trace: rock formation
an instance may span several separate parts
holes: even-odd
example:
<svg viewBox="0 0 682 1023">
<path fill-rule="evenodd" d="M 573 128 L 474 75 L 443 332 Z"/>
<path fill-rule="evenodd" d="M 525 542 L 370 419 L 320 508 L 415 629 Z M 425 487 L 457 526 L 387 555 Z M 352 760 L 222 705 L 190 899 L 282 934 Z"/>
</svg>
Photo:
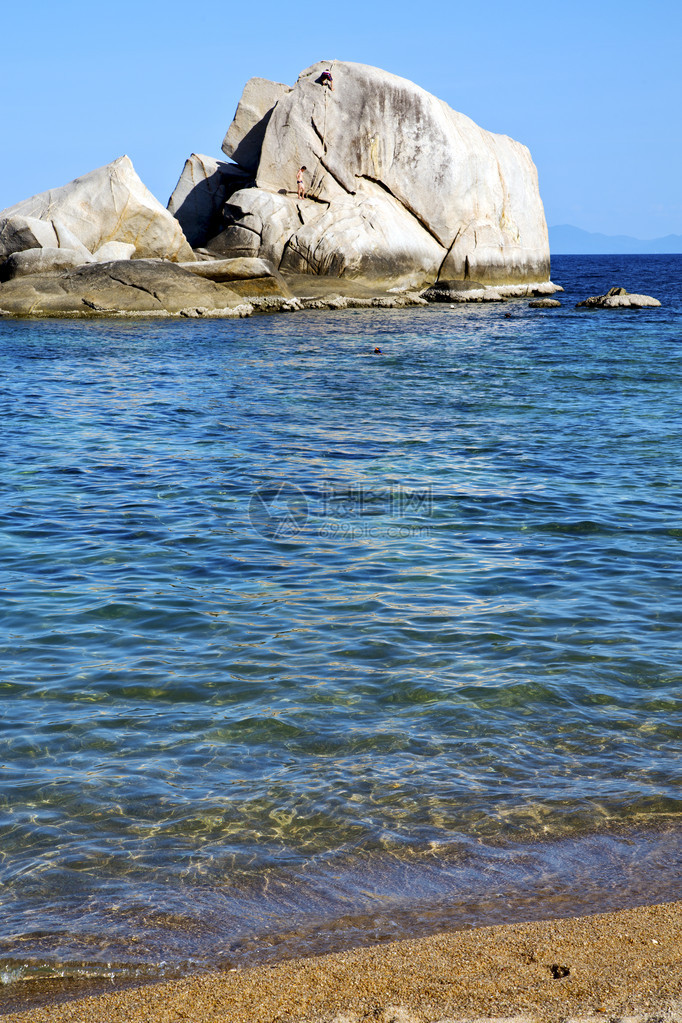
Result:
<svg viewBox="0 0 682 1023">
<path fill-rule="evenodd" d="M 294 87 L 257 78 L 248 81 L 222 146 L 230 162 L 194 154 L 187 160 L 166 211 L 147 189 L 126 157 L 0 212 L 0 309 L 11 315 L 153 314 L 231 313 L 235 309 L 289 309 L 378 305 L 392 307 L 432 301 L 501 301 L 508 296 L 536 296 L 557 290 L 549 280 L 549 246 L 536 172 L 527 148 L 505 136 L 491 134 L 411 82 L 367 65 L 338 62 L 316 64 L 302 72 Z M 304 165 L 306 198 L 296 197 L 296 174 Z M 332 68 L 334 91 L 322 85 L 321 71 Z M 327 280 L 322 292 L 301 282 Z M 415 291 L 430 286 L 421 299 Z"/>
<path fill-rule="evenodd" d="M 412 285 L 443 279 L 476 280 L 486 284 L 548 281 L 549 251 L 546 225 L 534 166 L 527 148 L 507 137 L 487 132 L 440 100 L 406 80 L 362 64 L 335 62 L 319 63 L 303 71 L 293 89 L 254 78 L 247 85 L 222 149 L 246 170 L 255 173 L 255 187 L 238 189 L 225 209 L 227 227 L 205 243 L 208 251 L 221 256 L 262 256 L 285 271 L 399 281 Z M 307 199 L 296 199 L 296 172 L 306 165 Z M 333 92 L 320 84 L 320 73 L 331 66 L 335 85 Z"/>
<path fill-rule="evenodd" d="M 229 197 L 240 188 L 252 183 L 253 174 L 239 166 L 198 154 L 192 154 L 186 162 L 177 185 L 168 203 L 168 211 L 176 218 L 192 248 L 203 247 L 209 238 L 219 233 L 225 225 L 221 221 L 223 208 Z"/>
<path fill-rule="evenodd" d="M 133 246 L 132 252 L 136 258 L 164 258 L 173 261 L 191 260 L 195 258 L 178 222 L 155 198 L 138 177 L 129 158 L 125 155 L 112 163 L 86 174 L 63 186 L 34 196 L 0 212 L 0 261 L 14 252 L 37 248 L 69 248 L 82 253 L 84 263 L 92 259 L 94 254 L 104 246 L 114 242 Z"/>
<path fill-rule="evenodd" d="M 247 300 L 240 297 L 231 287 L 208 280 L 170 262 L 157 260 L 127 260 L 105 263 L 93 263 L 59 273 L 17 277 L 0 286 L 0 310 L 13 315 L 81 315 L 126 313 L 131 314 L 148 313 L 162 315 L 177 313 L 192 315 L 198 310 L 216 312 L 227 315 L 243 307 Z"/>
<path fill-rule="evenodd" d="M 226 134 L 222 147 L 223 152 L 240 166 L 254 173 L 258 168 L 263 140 L 270 117 L 277 102 L 292 90 L 286 85 L 259 78 L 252 78 L 246 83 L 232 123 Z"/>
<path fill-rule="evenodd" d="M 660 307 L 661 302 L 650 296 L 628 293 L 623 287 L 613 287 L 604 295 L 590 297 L 576 305 L 576 308 L 586 308 L 590 309 L 605 308 L 629 308 Z"/>
</svg>

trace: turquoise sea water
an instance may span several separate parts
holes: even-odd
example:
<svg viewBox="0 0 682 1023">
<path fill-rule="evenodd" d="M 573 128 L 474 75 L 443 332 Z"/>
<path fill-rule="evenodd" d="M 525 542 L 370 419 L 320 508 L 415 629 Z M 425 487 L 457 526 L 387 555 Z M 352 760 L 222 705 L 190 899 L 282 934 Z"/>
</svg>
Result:
<svg viewBox="0 0 682 1023">
<path fill-rule="evenodd" d="M 290 314 L 235 321 L 0 321 L 2 456 L 2 675 L 0 681 L 0 972 L 7 985 L 35 976 L 150 976 L 480 923 L 594 910 L 680 896 L 682 453 L 682 257 L 557 257 L 552 278 L 566 287 L 561 311 L 535 311 L 522 301 L 502 305 Z M 661 298 L 661 310 L 580 312 L 574 303 L 616 284 Z"/>
</svg>

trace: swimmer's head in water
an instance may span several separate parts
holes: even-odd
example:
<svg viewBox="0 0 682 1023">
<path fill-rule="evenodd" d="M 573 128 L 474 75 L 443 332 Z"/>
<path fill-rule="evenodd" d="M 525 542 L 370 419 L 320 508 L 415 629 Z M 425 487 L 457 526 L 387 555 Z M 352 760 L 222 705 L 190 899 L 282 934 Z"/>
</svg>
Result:
<svg viewBox="0 0 682 1023">
<path fill-rule="evenodd" d="M 379 347 L 375 347 L 374 350 L 374 354 L 382 354 L 382 352 L 380 348 Z"/>
</svg>

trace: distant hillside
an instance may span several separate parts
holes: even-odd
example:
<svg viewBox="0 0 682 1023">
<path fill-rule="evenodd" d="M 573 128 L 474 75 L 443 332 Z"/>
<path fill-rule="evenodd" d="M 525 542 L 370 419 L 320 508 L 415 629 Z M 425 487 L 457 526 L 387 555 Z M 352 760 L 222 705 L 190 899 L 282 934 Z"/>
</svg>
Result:
<svg viewBox="0 0 682 1023">
<path fill-rule="evenodd" d="M 651 240 L 643 240 L 624 235 L 613 236 L 585 231 L 570 225 L 561 225 L 549 228 L 550 251 L 552 255 L 569 254 L 659 254 L 682 253 L 682 235 L 671 235 Z"/>
</svg>

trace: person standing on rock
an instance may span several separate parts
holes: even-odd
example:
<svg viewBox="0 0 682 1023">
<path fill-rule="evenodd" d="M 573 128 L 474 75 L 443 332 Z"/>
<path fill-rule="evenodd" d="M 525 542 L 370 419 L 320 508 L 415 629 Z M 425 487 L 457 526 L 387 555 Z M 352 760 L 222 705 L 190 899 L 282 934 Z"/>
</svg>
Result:
<svg viewBox="0 0 682 1023">
<path fill-rule="evenodd" d="M 299 199 L 305 199 L 305 190 L 304 186 L 303 173 L 307 170 L 306 166 L 301 166 L 297 174 L 297 194 Z"/>
</svg>

